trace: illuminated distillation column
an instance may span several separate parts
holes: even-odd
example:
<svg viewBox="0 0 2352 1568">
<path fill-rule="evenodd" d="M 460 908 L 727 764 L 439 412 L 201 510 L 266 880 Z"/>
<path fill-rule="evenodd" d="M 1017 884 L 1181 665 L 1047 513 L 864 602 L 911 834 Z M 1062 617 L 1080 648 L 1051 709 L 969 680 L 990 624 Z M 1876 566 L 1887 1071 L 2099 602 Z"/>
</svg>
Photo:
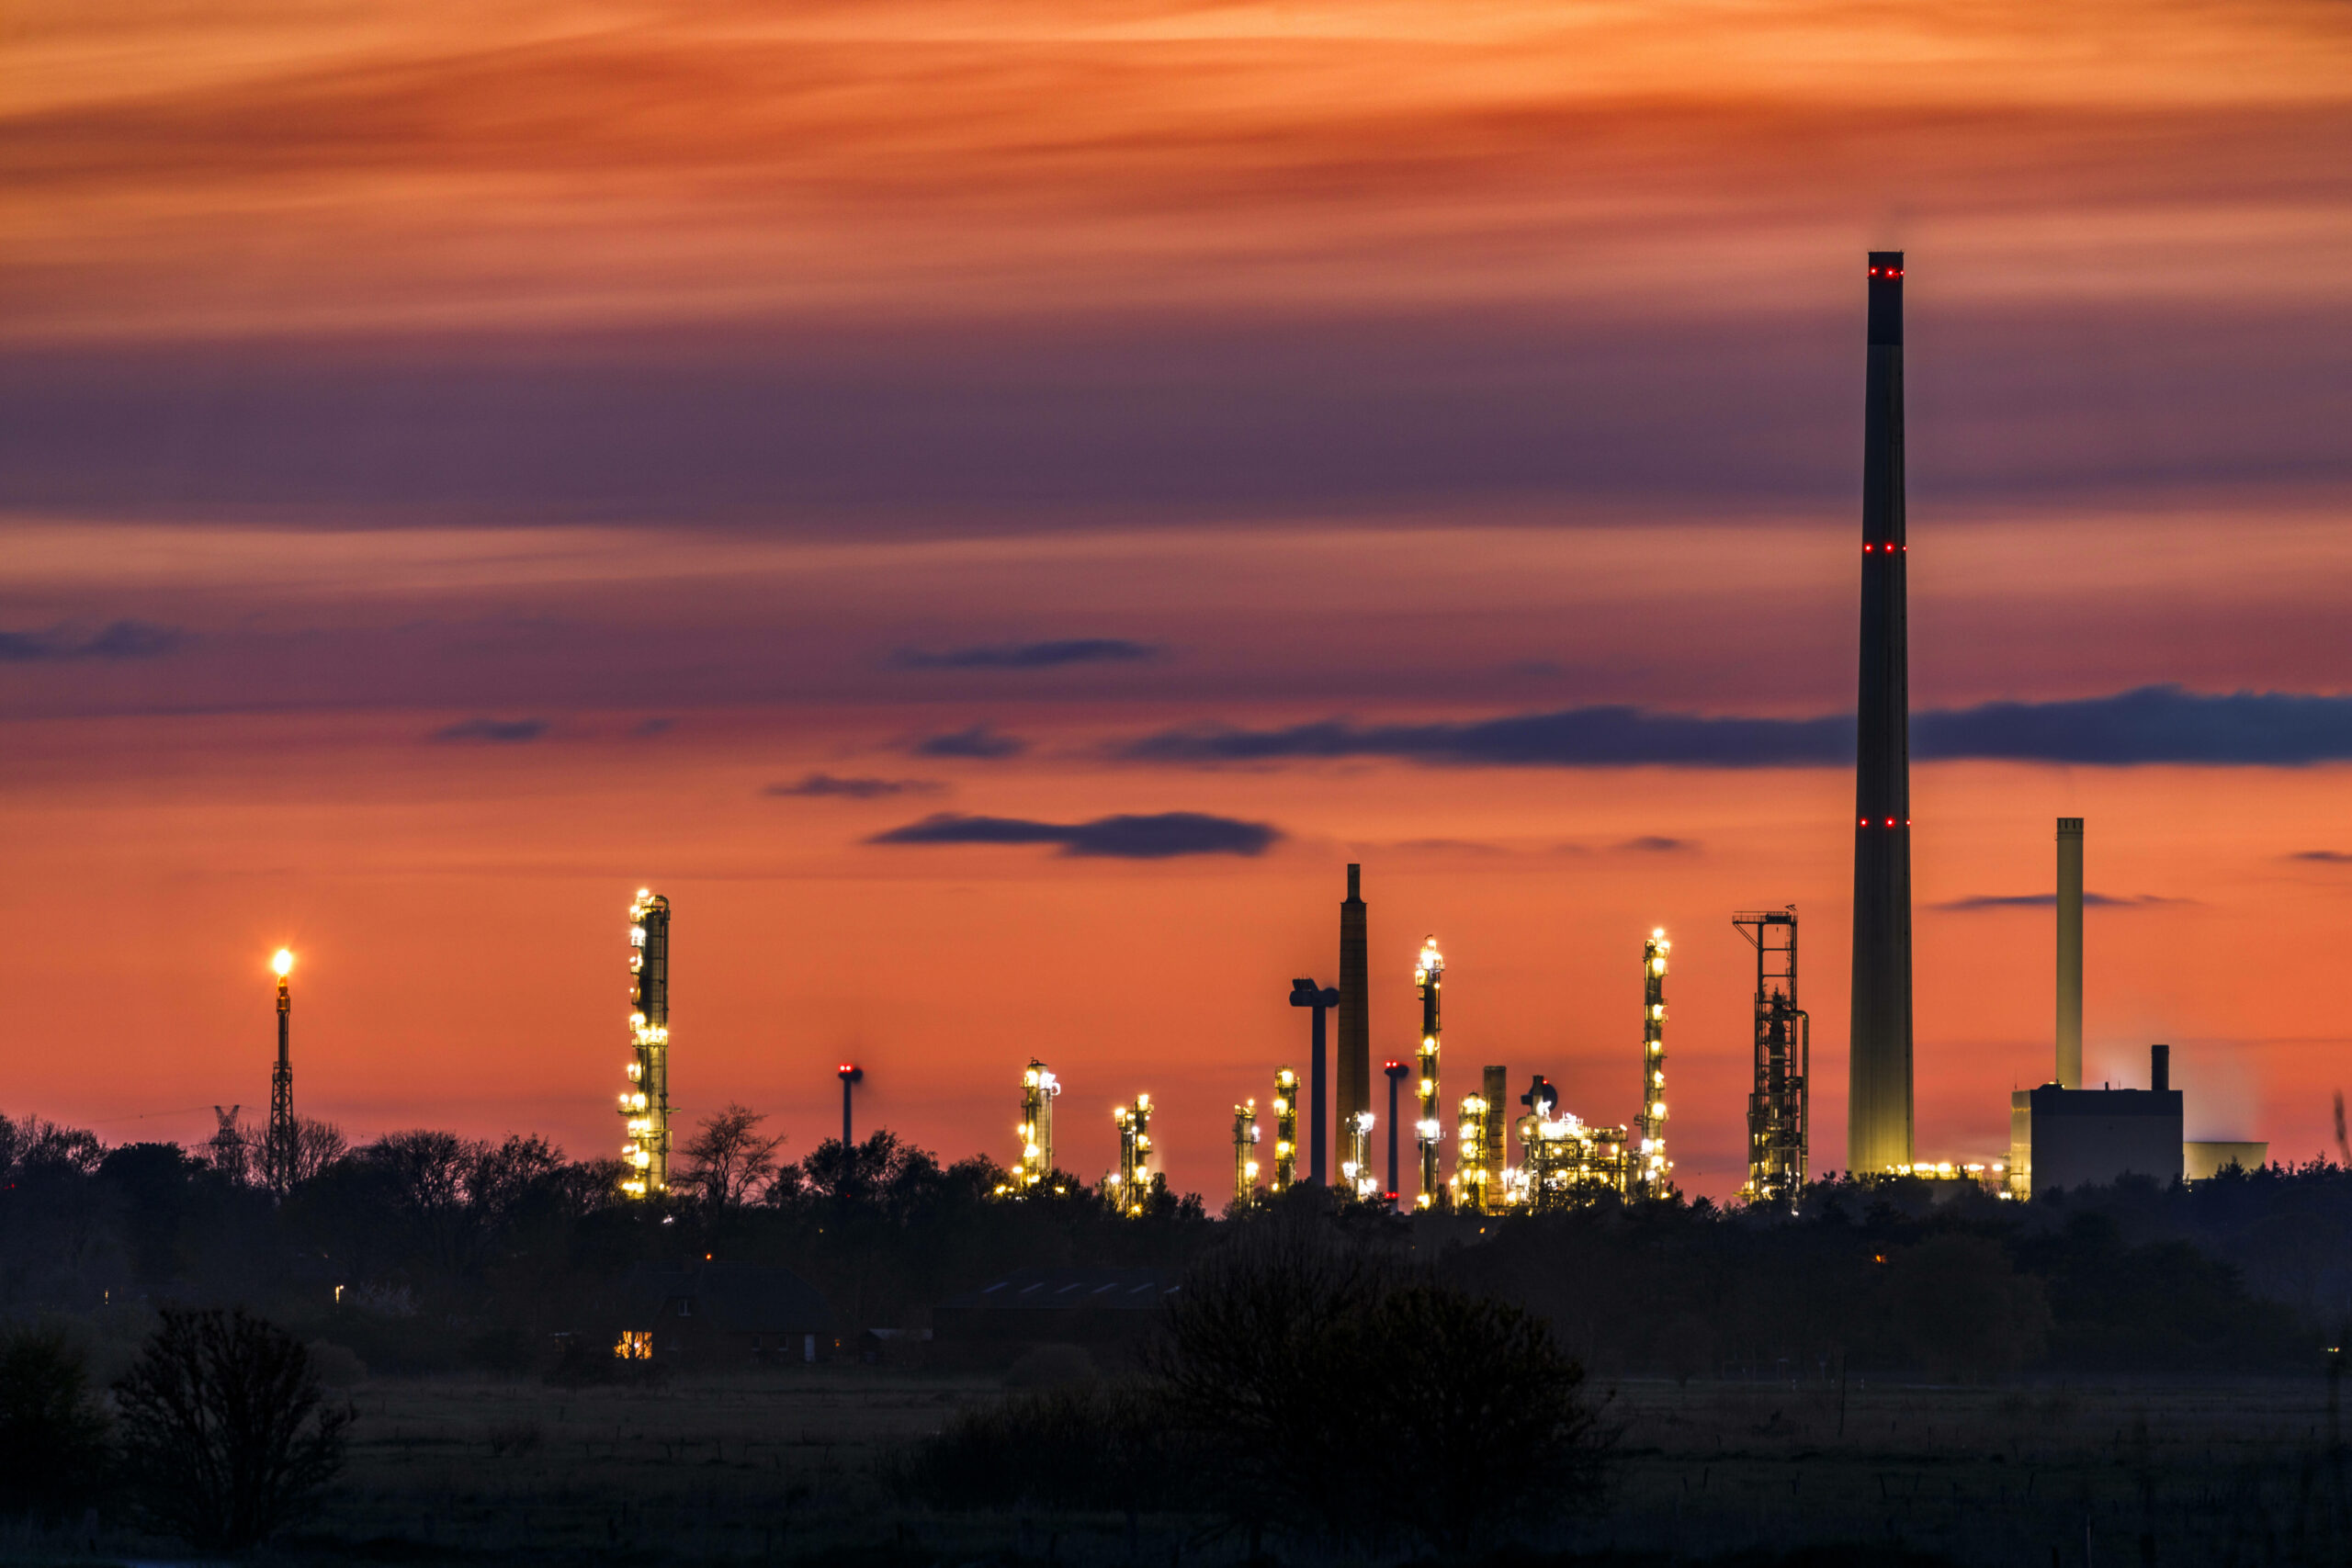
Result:
<svg viewBox="0 0 2352 1568">
<path fill-rule="evenodd" d="M 1661 1198 L 1672 1191 L 1670 1175 L 1673 1165 L 1667 1153 L 1667 1122 L 1664 982 L 1670 945 L 1661 928 L 1654 930 L 1645 947 L 1644 1077 L 1642 1109 L 1635 1120 L 1635 1154 L 1626 1173 L 1628 1191 Z"/>
<path fill-rule="evenodd" d="M 1053 1124 L 1053 1102 L 1061 1091 L 1057 1080 L 1043 1062 L 1033 1058 L 1023 1074 L 1023 1119 L 1018 1130 L 1023 1144 L 1016 1184 L 1024 1191 L 1046 1180 L 1054 1169 Z"/>
<path fill-rule="evenodd" d="M 1120 1105 L 1112 1112 L 1120 1135 L 1120 1168 L 1105 1177 L 1105 1201 L 1113 1210 L 1130 1216 L 1142 1215 L 1149 1196 L 1151 1145 L 1148 1131 L 1151 1105 L 1149 1094 L 1139 1094 L 1132 1105 Z"/>
<path fill-rule="evenodd" d="M 1344 1188 L 1358 1200 L 1371 1201 L 1380 1199 L 1383 1190 L 1371 1156 L 1372 1135 L 1375 1123 L 1375 1114 L 1368 1110 L 1351 1113 L 1343 1124 L 1340 1172 Z"/>
<path fill-rule="evenodd" d="M 1246 1205 L 1255 1197 L 1260 1167 L 1257 1156 L 1260 1130 L 1257 1124 L 1254 1098 L 1234 1106 L 1235 1201 Z"/>
<path fill-rule="evenodd" d="M 1421 1040 L 1418 1055 L 1419 1074 L 1419 1112 L 1416 1132 L 1420 1171 L 1415 1207 L 1427 1210 L 1437 1206 L 1443 1191 L 1439 1176 L 1442 1136 L 1440 1089 L 1440 992 L 1444 963 L 1434 936 L 1430 936 L 1418 956 L 1414 976 L 1422 1007 Z"/>
<path fill-rule="evenodd" d="M 1277 1070 L 1272 1105 L 1275 1127 L 1275 1161 L 1271 1190 L 1278 1192 L 1288 1190 L 1296 1183 L 1297 1145 L 1297 1077 L 1294 1069 L 1284 1066 Z"/>
<path fill-rule="evenodd" d="M 630 908 L 631 1040 L 634 1055 L 627 1068 L 629 1088 L 619 1098 L 619 1111 L 625 1122 L 623 1193 L 638 1200 L 662 1194 L 666 1190 L 666 1170 L 671 1144 L 667 1091 L 668 1002 L 667 972 L 670 908 L 666 897 L 640 888 Z"/>
</svg>

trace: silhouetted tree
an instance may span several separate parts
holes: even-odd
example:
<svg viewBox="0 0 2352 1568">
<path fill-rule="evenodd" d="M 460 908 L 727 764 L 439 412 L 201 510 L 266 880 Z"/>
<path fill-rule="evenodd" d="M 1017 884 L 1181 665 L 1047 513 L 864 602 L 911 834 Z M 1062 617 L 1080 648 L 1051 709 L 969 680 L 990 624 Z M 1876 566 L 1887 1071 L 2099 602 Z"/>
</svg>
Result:
<svg viewBox="0 0 2352 1568">
<path fill-rule="evenodd" d="M 96 1497 L 108 1468 L 107 1416 L 91 1397 L 84 1355 L 61 1331 L 52 1327 L 19 1326 L 0 1333 L 0 1513 L 36 1515 L 50 1521 L 83 1507 Z"/>
<path fill-rule="evenodd" d="M 201 1550 L 234 1550 L 256 1544 L 305 1514 L 340 1467 L 350 1409 L 326 1404 L 320 1378 L 302 1342 L 276 1325 L 241 1311 L 163 1309 L 161 1326 L 114 1390 L 121 1420 L 125 1478 L 149 1521 Z"/>
<path fill-rule="evenodd" d="M 1547 1516 L 1586 1503 L 1598 1485 L 1605 1434 L 1583 1390 L 1584 1370 L 1558 1348 L 1547 1325 L 1515 1304 L 1455 1290 L 1375 1253 L 1297 1224 L 1270 1228 L 1211 1253 L 1191 1272 L 1170 1308 L 1169 1340 L 1150 1359 L 1181 1420 L 1201 1438 L 1227 1511 L 1253 1529 L 1304 1516 L 1335 1537 L 1388 1529 L 1459 1553 L 1483 1528 L 1507 1529 L 1540 1492 Z"/>
<path fill-rule="evenodd" d="M 684 1163 L 676 1184 L 692 1191 L 714 1209 L 724 1213 L 749 1201 L 775 1178 L 778 1168 L 777 1152 L 786 1141 L 783 1136 L 763 1136 L 759 1131 L 767 1117 L 731 1100 L 718 1111 L 702 1121 L 699 1132 L 682 1149 Z"/>
</svg>

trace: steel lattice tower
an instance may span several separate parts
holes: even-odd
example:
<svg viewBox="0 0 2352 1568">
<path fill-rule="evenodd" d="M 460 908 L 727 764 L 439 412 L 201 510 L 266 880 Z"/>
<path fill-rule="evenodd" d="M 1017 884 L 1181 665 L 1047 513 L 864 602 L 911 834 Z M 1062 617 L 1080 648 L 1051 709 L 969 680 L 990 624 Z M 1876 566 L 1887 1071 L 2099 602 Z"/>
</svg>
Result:
<svg viewBox="0 0 2352 1568">
<path fill-rule="evenodd" d="M 1753 1009 L 1753 1086 L 1748 1102 L 1749 1176 L 1742 1194 L 1750 1204 L 1792 1203 L 1807 1179 L 1809 1156 L 1809 1018 L 1798 1003 L 1798 917 L 1792 906 L 1783 910 L 1736 913 L 1734 923 L 1757 952 L 1757 965 Z"/>
<path fill-rule="evenodd" d="M 272 1101 L 264 1153 L 266 1182 L 275 1191 L 282 1194 L 289 1190 L 296 1175 L 299 1134 L 293 1110 L 290 1055 L 290 972 L 295 957 L 289 950 L 281 949 L 272 959 L 277 978 L 277 1055 L 272 1084 Z"/>
</svg>

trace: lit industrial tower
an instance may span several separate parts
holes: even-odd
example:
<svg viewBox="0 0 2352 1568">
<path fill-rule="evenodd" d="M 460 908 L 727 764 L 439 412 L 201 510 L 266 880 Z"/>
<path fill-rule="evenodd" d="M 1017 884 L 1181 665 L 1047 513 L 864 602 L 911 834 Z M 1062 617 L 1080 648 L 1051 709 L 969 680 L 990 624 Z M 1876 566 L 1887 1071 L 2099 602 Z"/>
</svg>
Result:
<svg viewBox="0 0 2352 1568">
<path fill-rule="evenodd" d="M 1851 1172 L 1873 1174 L 1913 1163 L 1913 1012 L 1907 724 L 1907 644 L 1903 298 L 1904 255 L 1898 252 L 1872 252 L 1869 265 L 1856 830 L 1853 901 L 1848 1163 Z"/>
<path fill-rule="evenodd" d="M 1430 936 L 1417 958 L 1414 978 L 1422 1006 L 1421 1042 L 1419 1052 L 1419 1114 L 1416 1130 L 1420 1175 L 1416 1208 L 1430 1209 L 1438 1205 L 1442 1191 L 1439 1173 L 1442 1137 L 1440 1073 L 1440 992 L 1444 964 L 1434 936 Z"/>
<path fill-rule="evenodd" d="M 280 1195 L 290 1190 L 296 1174 L 298 1133 L 293 1111 L 290 1055 L 290 972 L 296 959 L 290 950 L 280 948 L 274 956 L 271 966 L 277 977 L 277 1057 L 273 1076 L 271 1110 L 264 1150 L 264 1181 Z"/>
<path fill-rule="evenodd" d="M 1753 1008 L 1753 1087 L 1748 1100 L 1749 1175 L 1742 1194 L 1749 1204 L 1792 1204 L 1807 1179 L 1809 1150 L 1809 1020 L 1798 1002 L 1798 921 L 1793 906 L 1781 910 L 1744 912 L 1734 915 L 1734 923 L 1757 952 L 1757 967 Z"/>
<path fill-rule="evenodd" d="M 1246 1205 L 1255 1198 L 1260 1167 L 1256 1153 L 1261 1134 L 1256 1120 L 1254 1098 L 1234 1106 L 1235 1201 Z"/>
<path fill-rule="evenodd" d="M 1643 1073 L 1644 1078 L 1641 1110 L 1633 1125 L 1634 1155 L 1627 1170 L 1627 1194 L 1664 1198 L 1672 1191 L 1671 1163 L 1667 1152 L 1667 1124 L 1664 981 L 1670 944 L 1659 927 L 1645 942 L 1644 961 L 1645 992 Z"/>
<path fill-rule="evenodd" d="M 640 888 L 629 910 L 631 1010 L 629 1022 L 633 1056 L 626 1070 L 629 1087 L 619 1098 L 619 1111 L 625 1122 L 623 1194 L 634 1198 L 658 1197 L 666 1191 L 667 1161 L 671 1147 L 670 1106 L 667 1096 L 669 904 L 666 897 Z"/>
<path fill-rule="evenodd" d="M 1105 1177 L 1104 1194 L 1105 1202 L 1115 1212 L 1131 1216 L 1142 1215 L 1149 1195 L 1151 1144 L 1148 1130 L 1151 1112 L 1150 1095 L 1139 1093 L 1133 1104 L 1116 1107 L 1113 1113 L 1120 1136 L 1120 1161 L 1118 1169 Z"/>
<path fill-rule="evenodd" d="M 1298 1106 L 1297 1100 L 1297 1076 L 1292 1068 L 1285 1066 L 1277 1070 L 1275 1093 L 1272 1103 L 1275 1119 L 1275 1168 L 1271 1190 L 1277 1192 L 1286 1190 L 1296 1184 Z"/>
<path fill-rule="evenodd" d="M 1022 1121 L 1018 1129 L 1023 1143 L 1016 1183 L 1024 1191 L 1045 1180 L 1054 1169 L 1053 1102 L 1061 1090 L 1057 1079 L 1041 1060 L 1032 1059 L 1023 1074 Z"/>
</svg>

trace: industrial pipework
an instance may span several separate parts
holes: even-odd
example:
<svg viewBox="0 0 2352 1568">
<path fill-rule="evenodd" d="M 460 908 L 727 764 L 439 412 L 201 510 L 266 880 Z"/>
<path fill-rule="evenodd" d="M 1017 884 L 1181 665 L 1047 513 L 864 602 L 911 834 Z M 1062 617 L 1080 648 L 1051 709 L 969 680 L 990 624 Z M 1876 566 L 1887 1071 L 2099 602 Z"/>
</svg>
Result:
<svg viewBox="0 0 2352 1568">
<path fill-rule="evenodd" d="M 1120 1105 L 1112 1112 L 1120 1135 L 1120 1160 L 1118 1169 L 1105 1176 L 1104 1201 L 1114 1212 L 1132 1217 L 1143 1214 L 1149 1195 L 1151 1180 L 1151 1142 L 1148 1132 L 1152 1107 L 1149 1094 L 1138 1094 L 1132 1105 Z"/>
<path fill-rule="evenodd" d="M 1456 1164 L 1450 1186 L 1451 1202 L 1460 1212 L 1479 1213 L 1485 1210 L 1491 1187 L 1498 1183 L 1485 1163 L 1488 1122 L 1495 1111 L 1482 1091 L 1464 1096 L 1459 1102 Z"/>
<path fill-rule="evenodd" d="M 1628 1168 L 1627 1193 L 1662 1199 L 1672 1193 L 1671 1163 L 1667 1151 L 1667 1122 L 1664 983 L 1670 947 L 1662 928 L 1656 928 L 1645 942 L 1643 964 L 1645 986 L 1642 1109 L 1633 1125 L 1632 1159 Z"/>
<path fill-rule="evenodd" d="M 1422 1008 L 1421 1042 L 1419 1052 L 1419 1113 L 1417 1124 L 1417 1145 L 1419 1160 L 1419 1189 L 1415 1201 L 1416 1209 L 1430 1210 L 1439 1206 L 1444 1190 L 1439 1174 L 1442 1138 L 1440 1059 L 1441 1032 L 1440 994 L 1444 961 L 1433 935 L 1427 939 L 1417 959 L 1414 979 Z"/>
<path fill-rule="evenodd" d="M 632 1058 L 626 1068 L 629 1087 L 619 1098 L 619 1112 L 625 1121 L 621 1192 L 637 1200 L 665 1193 L 667 1163 L 671 1147 L 670 1106 L 667 1095 L 669 903 L 666 898 L 641 887 L 629 909 Z"/>
<path fill-rule="evenodd" d="M 1783 909 L 1735 913 L 1734 925 L 1756 951 L 1757 964 L 1752 1010 L 1753 1079 L 1748 1102 L 1748 1176 L 1742 1196 L 1750 1204 L 1792 1205 L 1807 1179 L 1809 1156 L 1809 1019 L 1798 1001 L 1798 919 L 1793 905 Z"/>
<path fill-rule="evenodd" d="M 1378 1198 L 1382 1190 L 1370 1155 L 1371 1140 L 1376 1119 L 1374 1113 L 1365 1111 L 1351 1114 L 1343 1130 L 1340 1172 L 1341 1187 L 1355 1200 L 1370 1201 Z"/>
<path fill-rule="evenodd" d="M 1255 1155 L 1261 1134 L 1256 1120 L 1254 1098 L 1234 1106 L 1235 1201 L 1247 1206 L 1256 1197 L 1260 1163 Z"/>
</svg>

